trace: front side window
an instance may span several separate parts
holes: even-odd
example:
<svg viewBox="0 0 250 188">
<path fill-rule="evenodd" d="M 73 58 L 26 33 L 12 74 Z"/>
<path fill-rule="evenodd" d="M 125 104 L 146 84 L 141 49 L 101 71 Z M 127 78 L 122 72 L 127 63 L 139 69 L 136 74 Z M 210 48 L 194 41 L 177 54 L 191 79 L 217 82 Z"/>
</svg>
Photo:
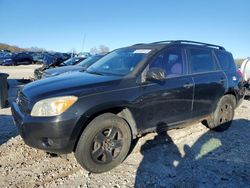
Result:
<svg viewBox="0 0 250 188">
<path fill-rule="evenodd" d="M 23 56 L 23 54 L 18 54 L 17 53 L 16 58 L 22 58 Z"/>
<path fill-rule="evenodd" d="M 199 73 L 213 71 L 215 70 L 215 65 L 213 59 L 212 52 L 210 50 L 204 49 L 190 49 L 190 54 L 191 72 L 194 73 Z"/>
<path fill-rule="evenodd" d="M 112 52 L 108 54 L 89 67 L 86 72 L 104 74 L 108 74 L 120 76 L 124 76 L 128 74 L 133 71 L 138 64 L 140 62 L 146 58 L 147 56 L 151 51 L 150 49 L 139 49 L 129 48 L 125 48 L 123 49 L 119 49 Z"/>
<path fill-rule="evenodd" d="M 155 58 L 149 65 L 149 69 L 154 68 L 160 68 L 164 70 L 165 70 L 167 77 L 171 77 L 183 75 L 185 72 L 185 67 L 183 55 L 183 50 L 182 49 L 174 48 L 175 49 L 170 49 L 166 50 L 155 57 Z"/>
</svg>

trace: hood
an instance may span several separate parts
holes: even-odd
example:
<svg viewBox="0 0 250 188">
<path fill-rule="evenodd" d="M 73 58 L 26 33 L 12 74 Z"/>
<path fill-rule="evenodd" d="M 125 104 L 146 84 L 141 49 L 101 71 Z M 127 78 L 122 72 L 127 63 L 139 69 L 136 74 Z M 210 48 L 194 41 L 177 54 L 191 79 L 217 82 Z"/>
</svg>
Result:
<svg viewBox="0 0 250 188">
<path fill-rule="evenodd" d="M 43 62 L 43 67 L 48 68 L 53 67 L 57 67 L 58 66 L 57 62 L 47 62 L 43 61 L 42 64 Z"/>
<path fill-rule="evenodd" d="M 65 74 L 62 76 L 58 76 L 47 78 L 41 80 L 35 81 L 29 84 L 25 85 L 22 91 L 29 100 L 33 102 L 43 99 L 53 97 L 70 95 L 79 96 L 90 93 L 96 92 L 96 91 L 111 85 L 117 85 L 121 78 L 116 76 L 107 76 L 92 74 L 77 71 L 70 74 Z"/>
<path fill-rule="evenodd" d="M 74 66 L 67 66 L 55 68 L 46 70 L 44 73 L 44 77 L 46 78 L 47 77 L 59 75 L 63 73 L 69 72 L 78 71 L 84 70 L 84 68 L 80 66 L 76 65 Z"/>
</svg>

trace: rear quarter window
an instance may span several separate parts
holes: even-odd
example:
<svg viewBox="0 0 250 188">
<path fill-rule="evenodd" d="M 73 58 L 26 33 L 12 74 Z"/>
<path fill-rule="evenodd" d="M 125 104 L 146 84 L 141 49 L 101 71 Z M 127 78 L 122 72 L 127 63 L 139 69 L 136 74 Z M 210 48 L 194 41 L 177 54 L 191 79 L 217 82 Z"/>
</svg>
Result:
<svg viewBox="0 0 250 188">
<path fill-rule="evenodd" d="M 191 49 L 189 50 L 190 64 L 191 72 L 194 73 L 199 73 L 213 71 L 215 70 L 215 66 L 213 58 L 212 51 L 211 50 L 203 49 Z"/>
<path fill-rule="evenodd" d="M 216 51 L 215 54 L 217 58 L 219 64 L 222 70 L 227 71 L 236 71 L 236 65 L 232 56 L 230 53 Z"/>
</svg>

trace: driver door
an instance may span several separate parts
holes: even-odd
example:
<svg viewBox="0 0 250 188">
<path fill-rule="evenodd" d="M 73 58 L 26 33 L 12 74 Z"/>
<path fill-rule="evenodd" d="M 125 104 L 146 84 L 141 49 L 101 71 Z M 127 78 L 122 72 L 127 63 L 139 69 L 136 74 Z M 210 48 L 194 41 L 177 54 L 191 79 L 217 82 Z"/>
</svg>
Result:
<svg viewBox="0 0 250 188">
<path fill-rule="evenodd" d="M 143 73 L 143 77 L 149 69 L 156 68 L 156 67 L 165 70 L 166 74 L 166 79 L 161 81 L 150 81 L 145 80 L 140 89 L 142 94 L 140 99 L 140 103 L 142 123 L 142 130 L 155 129 L 162 129 L 184 121 L 190 118 L 192 113 L 193 103 L 194 84 L 193 80 L 191 76 L 187 75 L 187 68 L 185 60 L 185 54 L 183 49 L 179 48 L 168 48 L 156 56 L 149 64 L 146 68 Z"/>
</svg>

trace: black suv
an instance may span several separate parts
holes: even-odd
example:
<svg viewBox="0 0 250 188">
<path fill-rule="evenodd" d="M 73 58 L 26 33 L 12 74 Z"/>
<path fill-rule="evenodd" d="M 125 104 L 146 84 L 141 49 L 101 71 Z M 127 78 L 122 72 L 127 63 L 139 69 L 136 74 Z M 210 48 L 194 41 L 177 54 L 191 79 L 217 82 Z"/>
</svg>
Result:
<svg viewBox="0 0 250 188">
<path fill-rule="evenodd" d="M 147 44 L 139 44 L 115 50 L 99 60 L 83 72 L 76 72 L 33 82 L 27 85 L 20 91 L 16 100 L 11 107 L 14 120 L 25 143 L 33 147 L 56 153 L 65 153 L 74 152 L 77 160 L 88 171 L 98 173 L 110 170 L 122 162 L 127 155 L 131 144 L 131 140 L 145 133 L 156 131 L 161 131 L 199 120 L 204 121 L 209 128 L 217 130 L 228 128 L 233 118 L 235 109 L 241 102 L 245 93 L 241 76 L 238 72 L 231 53 L 227 52 L 223 47 L 209 44 L 190 41 L 163 41 Z"/>
<path fill-rule="evenodd" d="M 33 61 L 31 55 L 27 52 L 21 52 L 19 53 L 10 55 L 12 56 L 3 60 L 2 65 L 10 66 L 11 65 L 17 66 L 18 65 L 28 65 L 33 63 Z"/>
</svg>

